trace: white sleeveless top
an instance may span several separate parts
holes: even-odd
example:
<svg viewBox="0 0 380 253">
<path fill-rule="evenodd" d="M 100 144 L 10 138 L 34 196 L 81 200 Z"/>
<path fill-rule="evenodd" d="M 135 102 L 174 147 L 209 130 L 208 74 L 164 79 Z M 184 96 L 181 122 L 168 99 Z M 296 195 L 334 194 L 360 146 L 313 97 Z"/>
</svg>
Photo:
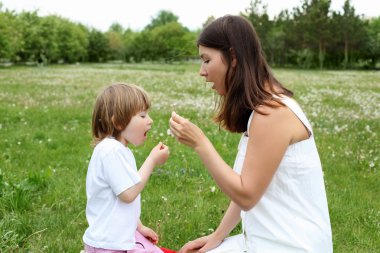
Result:
<svg viewBox="0 0 380 253">
<path fill-rule="evenodd" d="M 333 252 L 332 243 L 332 236 L 322 169 L 311 126 L 305 115 L 299 106 L 293 99 L 286 97 L 281 97 L 282 102 L 292 110 L 309 131 L 310 137 L 305 140 L 289 146 L 273 178 L 264 194 L 257 204 L 250 210 L 246 212 L 241 212 L 243 230 L 247 252 L 252 253 L 329 253 Z M 246 132 L 241 138 L 233 170 L 240 174 L 243 166 L 249 137 Z M 248 124 L 248 130 L 254 112 L 252 112 Z"/>
</svg>

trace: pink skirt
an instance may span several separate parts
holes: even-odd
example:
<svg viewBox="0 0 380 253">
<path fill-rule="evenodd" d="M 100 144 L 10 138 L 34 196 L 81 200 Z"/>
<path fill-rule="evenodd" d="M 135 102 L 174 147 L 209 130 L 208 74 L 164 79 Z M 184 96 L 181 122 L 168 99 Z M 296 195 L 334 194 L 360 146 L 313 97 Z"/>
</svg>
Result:
<svg viewBox="0 0 380 253">
<path fill-rule="evenodd" d="M 136 244 L 135 248 L 128 250 L 113 250 L 98 248 L 93 247 L 85 244 L 85 252 L 88 253 L 164 253 L 161 249 L 146 238 L 137 231 L 136 230 L 135 236 Z"/>
</svg>

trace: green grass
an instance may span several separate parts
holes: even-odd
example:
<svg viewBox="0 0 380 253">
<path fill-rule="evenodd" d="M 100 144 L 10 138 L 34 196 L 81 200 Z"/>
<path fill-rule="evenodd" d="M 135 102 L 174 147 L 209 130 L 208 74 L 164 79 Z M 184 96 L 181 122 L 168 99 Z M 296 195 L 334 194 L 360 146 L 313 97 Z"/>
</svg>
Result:
<svg viewBox="0 0 380 253">
<path fill-rule="evenodd" d="M 16 67 L 0 69 L 0 252 L 79 252 L 82 247 L 82 235 L 87 226 L 85 216 L 85 178 L 87 166 L 92 152 L 90 126 L 92 109 L 96 95 L 106 85 L 116 82 L 126 82 L 138 84 L 148 91 L 152 99 L 152 109 L 150 114 L 155 123 L 144 146 L 133 148 L 137 163 L 141 164 L 157 141 L 164 140 L 170 146 L 171 154 L 168 163 L 156 169 L 142 195 L 142 221 L 160 234 L 160 245 L 177 250 L 187 241 L 209 233 L 217 226 L 228 204 L 228 200 L 215 185 L 197 156 L 188 148 L 177 143 L 166 134 L 170 114 L 173 109 L 197 123 L 205 132 L 228 163 L 232 165 L 240 136 L 221 131 L 211 120 L 216 96 L 198 75 L 198 64 L 160 65 L 156 64 L 116 65 L 55 66 L 38 68 Z M 380 72 L 342 71 L 310 71 L 274 69 L 277 78 L 296 93 L 296 98 L 312 122 L 324 170 L 333 234 L 334 252 L 380 252 L 380 179 L 379 175 L 380 91 Z"/>
</svg>

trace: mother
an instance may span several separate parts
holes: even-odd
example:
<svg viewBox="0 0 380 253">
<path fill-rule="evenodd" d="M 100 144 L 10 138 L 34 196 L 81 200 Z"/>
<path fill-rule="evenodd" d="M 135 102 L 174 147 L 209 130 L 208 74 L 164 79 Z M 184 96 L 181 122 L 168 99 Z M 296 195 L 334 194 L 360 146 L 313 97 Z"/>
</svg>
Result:
<svg viewBox="0 0 380 253">
<path fill-rule="evenodd" d="M 229 207 L 215 232 L 189 242 L 182 247 L 180 253 L 193 251 L 204 252 L 235 252 L 281 253 L 292 252 L 327 253 L 332 252 L 332 235 L 325 190 L 322 169 L 311 126 L 297 102 L 292 98 L 293 93 L 276 80 L 269 67 L 263 54 L 259 39 L 251 23 L 243 17 L 229 15 L 217 19 L 206 27 L 200 35 L 197 43 L 202 64 L 200 70 L 200 75 L 213 84 L 212 88 L 219 94 L 221 99 L 215 119 L 220 125 L 229 131 L 242 134 L 233 170 L 225 163 L 201 129 L 188 120 L 173 112 L 170 121 L 170 129 L 178 141 L 194 149 L 219 187 L 231 200 Z M 243 235 L 227 238 L 229 234 L 242 218 Z"/>
</svg>

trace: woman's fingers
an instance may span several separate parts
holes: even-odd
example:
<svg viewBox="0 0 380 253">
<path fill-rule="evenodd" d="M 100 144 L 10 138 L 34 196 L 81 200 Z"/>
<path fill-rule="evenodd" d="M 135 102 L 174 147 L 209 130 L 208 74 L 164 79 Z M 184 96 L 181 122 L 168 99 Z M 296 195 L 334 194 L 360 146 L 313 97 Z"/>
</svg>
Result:
<svg viewBox="0 0 380 253">
<path fill-rule="evenodd" d="M 178 131 L 177 129 L 179 125 L 171 118 L 169 121 L 170 130 L 172 135 L 175 137 L 179 136 L 178 135 Z"/>
<path fill-rule="evenodd" d="M 186 119 L 182 117 L 175 112 L 173 110 L 171 117 L 172 120 L 173 118 L 173 121 L 179 124 L 181 124 L 185 122 L 186 120 Z"/>
<path fill-rule="evenodd" d="M 182 253 L 193 252 L 200 248 L 202 246 L 200 246 L 195 242 L 197 241 L 191 241 L 187 243 L 180 249 L 179 253 Z"/>
<path fill-rule="evenodd" d="M 176 139 L 177 141 L 181 142 L 181 143 L 191 147 L 194 147 L 196 140 L 197 134 L 197 130 L 193 123 L 191 122 L 187 119 L 180 116 L 174 112 L 172 112 L 172 115 L 169 121 L 170 129 L 173 135 Z"/>
<path fill-rule="evenodd" d="M 185 119 L 179 116 L 179 115 L 174 112 L 173 111 L 172 116 L 169 121 L 170 128 L 171 132 L 177 139 L 181 132 L 181 122 L 185 121 L 183 120 Z"/>
</svg>

